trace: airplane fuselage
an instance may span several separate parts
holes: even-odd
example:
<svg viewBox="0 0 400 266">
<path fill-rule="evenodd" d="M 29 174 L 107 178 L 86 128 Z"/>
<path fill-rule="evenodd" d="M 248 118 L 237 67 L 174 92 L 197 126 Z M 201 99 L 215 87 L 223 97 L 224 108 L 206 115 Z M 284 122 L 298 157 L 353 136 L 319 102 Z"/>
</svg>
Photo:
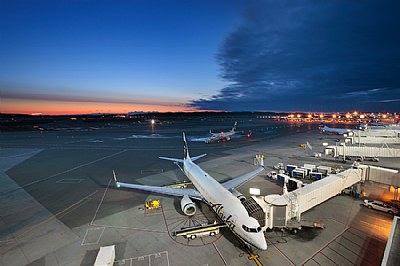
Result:
<svg viewBox="0 0 400 266">
<path fill-rule="evenodd" d="M 237 132 L 228 131 L 230 132 L 223 132 L 216 134 L 214 134 L 211 138 L 206 141 L 206 143 L 207 143 L 223 140 L 230 140 L 230 137 L 234 135 Z"/>
<path fill-rule="evenodd" d="M 329 134 L 330 132 L 330 134 L 334 134 L 343 135 L 343 134 L 351 132 L 353 130 L 342 128 L 332 128 L 325 126 L 322 129 L 322 131 Z"/>
<path fill-rule="evenodd" d="M 193 184 L 205 199 L 207 203 L 215 212 L 229 227 L 232 231 L 246 242 L 258 248 L 264 250 L 268 247 L 262 230 L 257 220 L 249 215 L 247 211 L 238 198 L 236 197 L 222 185 L 197 165 L 189 160 L 184 160 L 184 171 L 187 177 L 191 180 Z"/>
</svg>

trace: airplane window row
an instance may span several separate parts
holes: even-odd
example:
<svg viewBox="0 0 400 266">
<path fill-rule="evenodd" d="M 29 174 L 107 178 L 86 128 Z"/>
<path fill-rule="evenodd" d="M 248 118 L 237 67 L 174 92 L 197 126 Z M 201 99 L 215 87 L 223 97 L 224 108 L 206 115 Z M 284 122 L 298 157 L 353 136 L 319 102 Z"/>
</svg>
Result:
<svg viewBox="0 0 400 266">
<path fill-rule="evenodd" d="M 260 227 L 254 228 L 250 228 L 244 225 L 242 225 L 242 228 L 247 232 L 255 233 L 260 232 L 262 228 Z"/>
</svg>

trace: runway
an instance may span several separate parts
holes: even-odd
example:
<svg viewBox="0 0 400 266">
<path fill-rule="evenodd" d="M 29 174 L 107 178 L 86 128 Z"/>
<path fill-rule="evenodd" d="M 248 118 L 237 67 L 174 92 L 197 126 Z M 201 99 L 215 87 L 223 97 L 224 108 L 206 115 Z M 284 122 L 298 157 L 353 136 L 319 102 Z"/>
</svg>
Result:
<svg viewBox="0 0 400 266">
<path fill-rule="evenodd" d="M 265 154 L 267 170 L 280 161 L 289 164 L 315 163 L 315 159 L 298 144 L 308 141 L 317 149 L 322 149 L 321 142 L 336 137 L 320 135 L 317 124 L 303 124 L 258 120 L 251 116 L 211 121 L 192 120 L 166 121 L 155 125 L 132 123 L 97 124 L 86 127 L 67 128 L 51 131 L 1 132 L 1 194 L 0 247 L 1 265 L 93 265 L 99 247 L 116 244 L 116 265 L 254 265 L 230 231 L 225 229 L 215 237 L 201 238 L 191 241 L 171 236 L 172 231 L 187 224 L 215 219 L 215 215 L 206 205 L 200 204 L 200 211 L 191 219 L 183 215 L 179 207 L 180 199 L 149 194 L 145 192 L 116 188 L 113 183 L 112 170 L 116 171 L 120 181 L 152 185 L 165 185 L 187 180 L 180 170 L 170 162 L 158 159 L 159 156 L 182 158 L 182 130 L 193 140 L 189 142 L 192 157 L 207 152 L 207 157 L 199 160 L 199 165 L 220 182 L 248 172 L 252 167 L 255 154 L 260 153 Z M 264 265 L 373 265 L 380 260 L 387 238 L 386 225 L 390 228 L 391 216 L 362 208 L 359 201 L 343 196 L 338 196 L 306 213 L 305 218 L 324 220 L 328 226 L 322 230 L 307 230 L 302 234 L 294 236 L 279 232 L 267 232 L 266 236 L 269 247 L 267 251 L 255 251 Z M 207 144 L 196 140 L 206 136 L 209 130 L 229 130 L 238 119 L 238 129 L 242 134 L 228 142 Z M 283 190 L 276 183 L 266 179 L 265 175 L 260 175 L 239 189 L 246 196 L 250 187 L 259 187 L 262 194 L 280 194 Z M 162 209 L 155 213 L 146 213 L 142 205 L 149 198 L 161 199 Z M 369 225 L 371 216 L 375 218 L 371 224 L 382 226 L 378 234 Z M 323 161 L 325 165 L 338 165 L 333 161 Z M 250 139 L 244 134 L 250 130 L 253 134 Z M 373 248 L 374 254 L 367 252 Z"/>
</svg>

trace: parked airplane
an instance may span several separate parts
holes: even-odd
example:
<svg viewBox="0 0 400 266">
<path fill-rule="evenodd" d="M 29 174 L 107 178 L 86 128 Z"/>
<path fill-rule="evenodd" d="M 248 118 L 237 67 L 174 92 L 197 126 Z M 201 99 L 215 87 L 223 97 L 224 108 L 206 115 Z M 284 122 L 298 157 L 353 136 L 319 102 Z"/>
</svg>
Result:
<svg viewBox="0 0 400 266">
<path fill-rule="evenodd" d="M 210 131 L 211 137 L 207 138 L 205 141 L 205 143 L 209 143 L 217 141 L 229 141 L 234 134 L 236 134 L 237 121 L 235 121 L 233 128 L 229 131 L 228 132 L 212 133 L 210 129 Z"/>
<path fill-rule="evenodd" d="M 334 134 L 342 135 L 353 131 L 354 130 L 343 128 L 331 128 L 325 125 L 321 122 L 321 130 L 323 133 Z"/>
<path fill-rule="evenodd" d="M 123 183 L 118 181 L 113 171 L 114 177 L 117 187 L 131 188 L 169 195 L 182 197 L 181 204 L 181 208 L 184 214 L 191 216 L 195 214 L 197 208 L 195 204 L 191 199 L 200 200 L 207 204 L 227 225 L 231 230 L 235 234 L 246 243 L 259 249 L 263 250 L 267 249 L 266 239 L 258 221 L 254 218 L 250 216 L 239 198 L 243 198 L 243 195 L 238 192 L 236 188 L 242 185 L 263 171 L 262 166 L 253 171 L 231 180 L 225 182 L 221 184 L 212 177 L 197 165 L 193 162 L 207 155 L 205 154 L 190 158 L 185 135 L 183 132 L 184 148 L 184 159 L 178 159 L 166 157 L 159 157 L 159 158 L 183 164 L 183 170 L 185 174 L 191 181 L 196 189 L 180 188 L 172 188 L 142 185 Z"/>
</svg>

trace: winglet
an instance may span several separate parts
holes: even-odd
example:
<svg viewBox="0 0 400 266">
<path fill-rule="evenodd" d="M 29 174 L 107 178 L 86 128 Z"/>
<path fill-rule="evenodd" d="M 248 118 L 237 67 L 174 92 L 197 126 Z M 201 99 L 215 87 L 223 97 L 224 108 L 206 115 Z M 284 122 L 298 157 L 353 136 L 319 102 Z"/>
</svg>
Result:
<svg viewBox="0 0 400 266">
<path fill-rule="evenodd" d="M 120 186 L 119 181 L 118 183 L 117 179 L 114 169 L 113 171 L 113 177 L 115 181 L 117 187 L 119 188 Z"/>
</svg>

